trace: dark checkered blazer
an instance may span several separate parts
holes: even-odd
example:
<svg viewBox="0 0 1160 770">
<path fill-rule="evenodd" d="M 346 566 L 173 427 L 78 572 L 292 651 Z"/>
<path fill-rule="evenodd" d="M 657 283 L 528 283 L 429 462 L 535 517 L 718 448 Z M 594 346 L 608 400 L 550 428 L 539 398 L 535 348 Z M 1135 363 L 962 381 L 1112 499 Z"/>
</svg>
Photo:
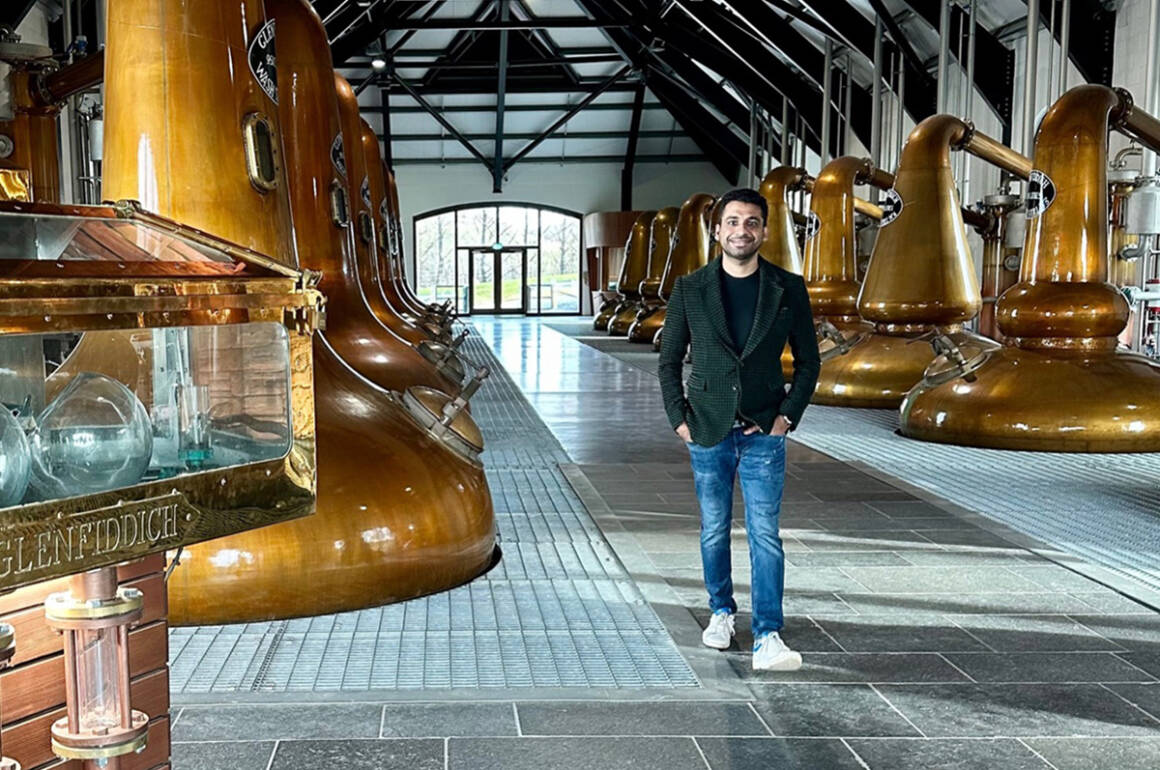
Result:
<svg viewBox="0 0 1160 770">
<path fill-rule="evenodd" d="M 667 305 L 658 372 L 667 416 L 674 429 L 686 421 L 696 444 L 711 446 L 721 441 L 731 429 L 740 406 L 744 405 L 743 415 L 768 433 L 778 413 L 785 415 L 796 428 L 814 390 L 820 370 L 820 360 L 811 310 L 803 278 L 759 258 L 760 283 L 755 321 L 744 350 L 738 355 L 730 339 L 721 289 L 721 257 L 701 269 L 677 279 Z M 779 358 L 788 342 L 793 353 L 794 365 L 791 387 L 786 390 Z M 682 372 L 685 352 L 691 346 L 692 369 L 682 389 Z"/>
</svg>

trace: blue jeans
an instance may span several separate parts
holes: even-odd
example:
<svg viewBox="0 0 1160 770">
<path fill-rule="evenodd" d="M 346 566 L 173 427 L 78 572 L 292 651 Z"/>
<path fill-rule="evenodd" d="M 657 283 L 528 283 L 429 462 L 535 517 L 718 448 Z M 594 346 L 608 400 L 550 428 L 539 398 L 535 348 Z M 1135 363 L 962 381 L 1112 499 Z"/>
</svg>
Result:
<svg viewBox="0 0 1160 770">
<path fill-rule="evenodd" d="M 780 630 L 784 623 L 782 604 L 784 589 L 784 554 L 778 526 L 785 471 L 785 437 L 756 433 L 745 435 L 742 428 L 734 428 L 721 442 L 711 447 L 688 444 L 701 513 L 701 533 L 700 542 L 704 577 L 712 612 L 724 609 L 736 613 L 731 572 L 730 540 L 734 479 L 738 475 L 745 505 L 745 518 L 751 561 L 752 628 L 755 639 L 765 633 Z"/>
</svg>

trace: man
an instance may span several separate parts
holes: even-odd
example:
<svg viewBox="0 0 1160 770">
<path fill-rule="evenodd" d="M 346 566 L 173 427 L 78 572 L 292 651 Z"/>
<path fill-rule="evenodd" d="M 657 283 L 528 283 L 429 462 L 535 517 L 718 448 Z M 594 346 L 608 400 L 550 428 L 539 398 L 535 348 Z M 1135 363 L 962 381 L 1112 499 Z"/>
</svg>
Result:
<svg viewBox="0 0 1160 770">
<path fill-rule="evenodd" d="M 737 189 L 720 197 L 715 235 L 724 255 L 689 275 L 677 279 L 668 304 L 659 363 L 659 377 L 666 411 L 673 428 L 688 446 L 701 513 L 701 552 L 712 617 L 703 634 L 703 644 L 720 650 L 731 646 L 736 609 L 731 575 L 730 540 L 734 478 L 739 475 L 751 558 L 753 669 L 787 671 L 800 669 L 801 657 L 779 637 L 783 623 L 784 557 L 778 526 L 785 468 L 785 435 L 799 423 L 817 382 L 820 361 L 811 311 L 803 279 L 757 256 L 766 235 L 767 202 L 755 189 Z M 790 388 L 786 389 L 779 360 L 788 340 L 795 366 Z M 692 370 L 683 391 L 681 379 L 686 348 L 691 345 Z"/>
</svg>

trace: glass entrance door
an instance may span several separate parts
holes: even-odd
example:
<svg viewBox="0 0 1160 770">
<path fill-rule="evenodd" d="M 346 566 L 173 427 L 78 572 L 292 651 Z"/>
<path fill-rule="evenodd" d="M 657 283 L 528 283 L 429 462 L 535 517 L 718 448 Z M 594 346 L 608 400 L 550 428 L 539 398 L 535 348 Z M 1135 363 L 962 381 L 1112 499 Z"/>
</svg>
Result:
<svg viewBox="0 0 1160 770">
<path fill-rule="evenodd" d="M 480 249 L 471 251 L 471 313 L 525 313 L 525 255 L 523 249 Z"/>
</svg>

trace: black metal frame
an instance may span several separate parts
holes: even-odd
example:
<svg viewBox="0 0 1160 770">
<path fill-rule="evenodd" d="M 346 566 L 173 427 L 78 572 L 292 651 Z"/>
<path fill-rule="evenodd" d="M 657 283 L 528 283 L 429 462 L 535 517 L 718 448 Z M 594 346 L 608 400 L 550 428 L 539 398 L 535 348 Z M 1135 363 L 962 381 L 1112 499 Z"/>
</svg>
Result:
<svg viewBox="0 0 1160 770">
<path fill-rule="evenodd" d="M 418 97 L 434 93 L 497 93 L 496 113 L 495 150 L 486 162 L 496 191 L 502 190 L 502 174 L 550 135 L 551 128 L 505 162 L 502 156 L 505 114 L 533 106 L 506 104 L 511 93 L 586 93 L 585 108 L 595 94 L 613 90 L 635 93 L 622 181 L 631 174 L 640 110 L 656 108 L 638 101 L 642 83 L 580 77 L 574 64 L 611 60 L 610 52 L 641 74 L 652 92 L 723 175 L 732 182 L 748 160 L 749 100 L 778 116 L 784 99 L 802 120 L 808 144 L 817 152 L 821 113 L 823 52 L 799 30 L 804 24 L 868 59 L 874 57 L 874 23 L 847 3 L 830 0 L 728 0 L 678 3 L 660 0 L 577 0 L 584 17 L 537 17 L 524 0 L 481 0 L 469 18 L 433 19 L 437 5 L 424 0 L 313 0 L 316 10 L 330 21 L 335 63 L 366 64 L 364 49 L 387 29 L 407 31 L 388 51 L 399 58 L 436 57 L 434 61 L 407 64 L 428 69 L 421 82 L 403 83 L 397 79 L 380 86 L 385 105 L 391 94 L 408 93 L 433 116 L 433 109 Z M 1110 83 L 1116 14 L 1101 0 L 1072 0 L 1072 26 L 1085 32 L 1071 36 L 1070 59 L 1088 81 Z M 975 87 L 1002 122 L 1004 138 L 1010 137 L 1015 54 L 992 31 L 975 24 Z M 937 85 L 882 0 L 869 0 L 888 31 L 883 56 L 903 59 L 906 78 L 905 109 L 917 121 L 934 112 Z M 542 31 L 554 28 L 600 29 L 611 46 L 560 47 Z M 869 145 L 869 89 L 852 84 L 852 129 L 863 143 Z M 419 29 L 454 29 L 458 32 L 446 49 L 401 49 Z M 937 30 L 940 0 L 905 0 L 913 14 Z M 495 65 L 485 56 L 468 57 L 485 35 L 498 36 L 501 52 Z M 951 40 L 966 40 L 969 18 L 959 6 L 951 7 Z M 536 58 L 523 59 L 502 50 L 512 34 L 519 35 L 525 56 L 529 45 Z M 722 76 L 746 97 L 734 98 L 699 63 Z M 1046 0 L 1039 11 L 1046 22 L 1057 0 Z M 833 93 L 828 109 L 843 114 Z M 443 117 L 435 116 L 458 139 L 464 141 Z M 629 106 L 591 105 L 594 109 L 625 109 Z M 775 145 L 784 140 L 775 130 Z"/>
</svg>

